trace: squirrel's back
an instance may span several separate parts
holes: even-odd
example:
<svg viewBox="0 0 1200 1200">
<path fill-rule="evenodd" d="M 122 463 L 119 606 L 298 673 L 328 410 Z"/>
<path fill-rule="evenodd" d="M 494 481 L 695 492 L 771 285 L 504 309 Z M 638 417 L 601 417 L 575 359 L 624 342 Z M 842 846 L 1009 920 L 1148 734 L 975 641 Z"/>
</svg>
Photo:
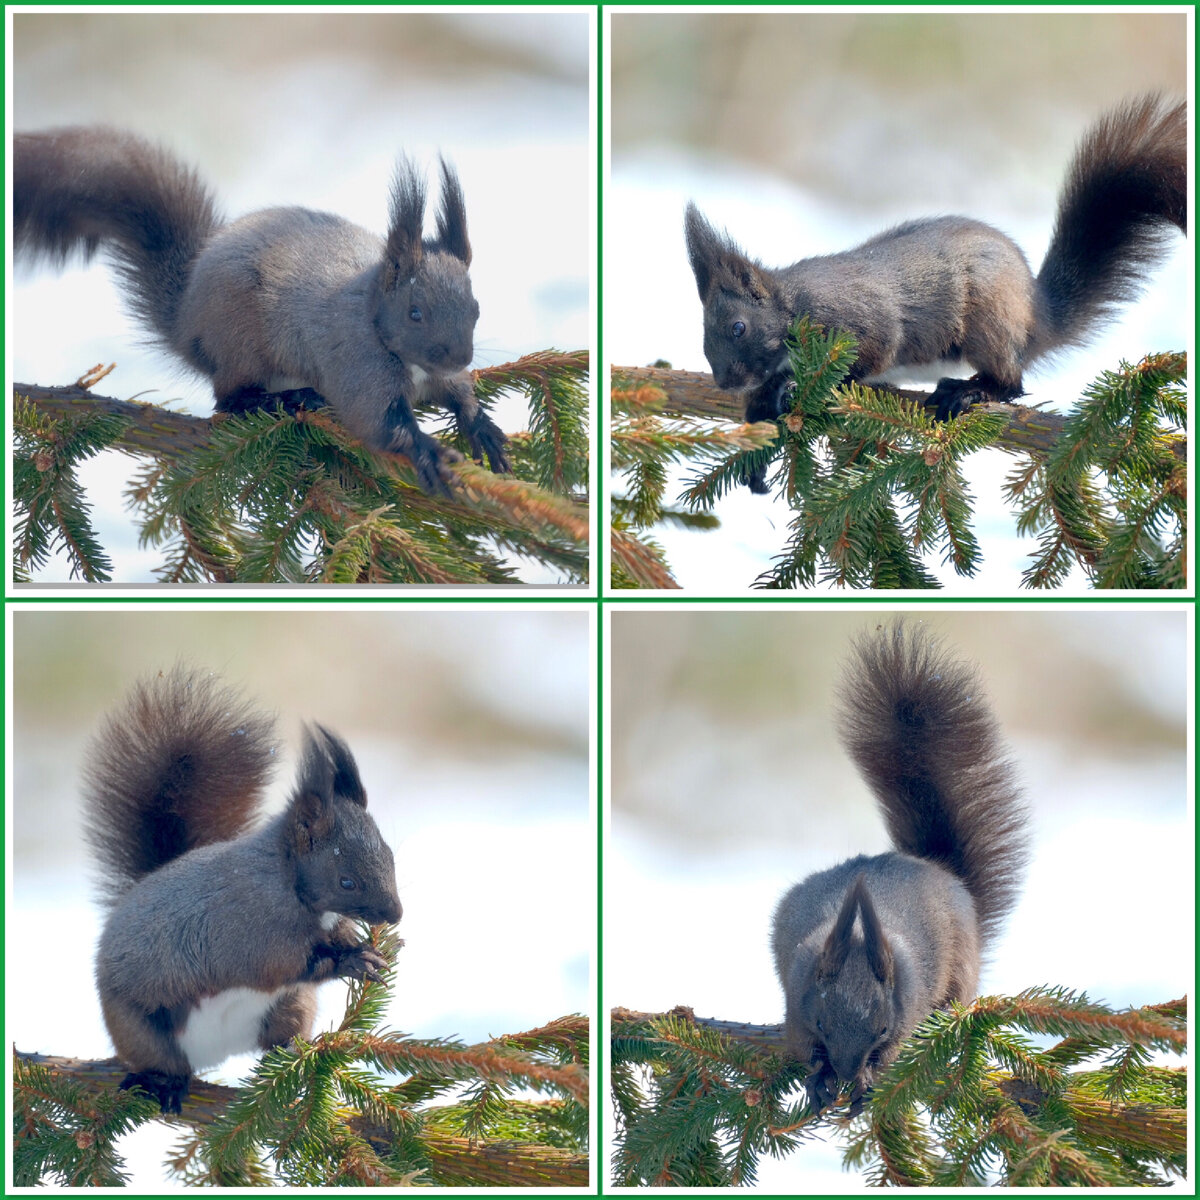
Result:
<svg viewBox="0 0 1200 1200">
<path fill-rule="evenodd" d="M 856 643 L 841 695 L 840 732 L 845 746 L 877 797 L 894 847 L 905 853 L 937 863 L 962 881 L 972 898 L 984 943 L 1014 902 L 1027 855 L 1026 809 L 995 720 L 974 668 L 950 656 L 931 637 L 898 623 Z"/>
<path fill-rule="evenodd" d="M 85 833 L 100 866 L 100 889 L 107 902 L 114 903 L 132 884 L 193 848 L 238 837 L 257 818 L 264 788 L 274 767 L 274 721 L 210 675 L 179 667 L 139 682 L 120 707 L 110 714 L 89 747 L 85 764 Z"/>
</svg>

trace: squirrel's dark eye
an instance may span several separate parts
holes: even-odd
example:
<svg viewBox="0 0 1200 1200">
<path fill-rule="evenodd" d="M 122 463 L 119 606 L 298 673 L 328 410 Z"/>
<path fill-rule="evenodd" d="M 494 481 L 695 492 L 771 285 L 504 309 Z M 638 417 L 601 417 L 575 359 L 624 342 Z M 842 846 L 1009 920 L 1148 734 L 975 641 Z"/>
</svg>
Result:
<svg viewBox="0 0 1200 1200">
<path fill-rule="evenodd" d="M 731 327 L 733 336 L 739 338 L 744 335 L 746 328 L 745 323 L 739 320 L 734 322 Z"/>
<path fill-rule="evenodd" d="M 341 887 L 345 890 L 355 890 L 356 884 L 354 880 L 348 877 L 342 876 L 339 881 Z"/>
<path fill-rule="evenodd" d="M 410 310 L 409 316 L 412 321 L 417 322 L 421 322 L 423 314 L 420 308 L 414 306 Z"/>
</svg>

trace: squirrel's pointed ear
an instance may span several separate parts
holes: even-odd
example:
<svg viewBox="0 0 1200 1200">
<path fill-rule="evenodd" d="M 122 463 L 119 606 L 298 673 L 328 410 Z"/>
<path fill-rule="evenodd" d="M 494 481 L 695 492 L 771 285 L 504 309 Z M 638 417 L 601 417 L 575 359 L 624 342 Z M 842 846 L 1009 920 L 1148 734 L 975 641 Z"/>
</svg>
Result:
<svg viewBox="0 0 1200 1200">
<path fill-rule="evenodd" d="M 346 743 L 318 723 L 315 727 L 325 742 L 326 751 L 333 770 L 332 783 L 332 793 L 338 797 L 349 800 L 363 808 L 367 807 L 367 798 L 354 757 Z"/>
<path fill-rule="evenodd" d="M 853 886 L 848 889 L 837 918 L 817 959 L 816 972 L 818 978 L 831 979 L 838 975 L 845 963 L 851 943 L 851 936 L 864 878 L 860 875 Z"/>
<path fill-rule="evenodd" d="M 413 163 L 402 155 L 397 165 L 392 184 L 389 228 L 385 249 L 383 284 L 385 290 L 390 290 L 403 280 L 410 279 L 415 275 L 423 257 L 423 228 L 426 203 L 426 185 Z"/>
<path fill-rule="evenodd" d="M 689 202 L 685 215 L 685 237 L 689 260 L 702 302 L 706 302 L 713 288 L 714 276 L 721 253 L 722 240 L 714 228 L 700 213 L 694 203 Z"/>
<path fill-rule="evenodd" d="M 894 983 L 894 960 L 890 945 L 866 887 L 864 879 L 860 875 L 856 888 L 863 933 L 866 958 L 874 976 L 884 986 L 890 988 Z"/>
<path fill-rule="evenodd" d="M 685 216 L 685 236 L 689 258 L 701 300 L 705 304 L 717 288 L 745 293 L 758 302 L 766 302 L 772 295 L 770 280 L 759 265 L 743 253 L 727 234 L 719 233 L 701 214 L 693 203 L 689 203 Z"/>
<path fill-rule="evenodd" d="M 444 159 L 439 159 L 441 170 L 441 200 L 437 221 L 438 241 L 447 251 L 462 261 L 465 266 L 470 266 L 472 254 L 467 229 L 467 219 L 465 201 L 460 181 L 454 169 L 446 163 Z"/>
<path fill-rule="evenodd" d="M 305 751 L 288 809 L 290 841 L 293 851 L 300 856 L 310 853 L 316 844 L 331 834 L 335 823 L 334 804 L 335 765 L 321 738 L 306 730 Z"/>
</svg>

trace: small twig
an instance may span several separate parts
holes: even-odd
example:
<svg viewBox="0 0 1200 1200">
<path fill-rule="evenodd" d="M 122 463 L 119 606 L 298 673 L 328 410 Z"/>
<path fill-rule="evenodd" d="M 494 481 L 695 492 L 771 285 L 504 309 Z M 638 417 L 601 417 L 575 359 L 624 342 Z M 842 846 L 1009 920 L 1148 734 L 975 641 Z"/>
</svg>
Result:
<svg viewBox="0 0 1200 1200">
<path fill-rule="evenodd" d="M 117 368 L 115 361 L 106 367 L 101 363 L 94 366 L 76 380 L 75 386 L 86 389 L 90 388 Z"/>
</svg>

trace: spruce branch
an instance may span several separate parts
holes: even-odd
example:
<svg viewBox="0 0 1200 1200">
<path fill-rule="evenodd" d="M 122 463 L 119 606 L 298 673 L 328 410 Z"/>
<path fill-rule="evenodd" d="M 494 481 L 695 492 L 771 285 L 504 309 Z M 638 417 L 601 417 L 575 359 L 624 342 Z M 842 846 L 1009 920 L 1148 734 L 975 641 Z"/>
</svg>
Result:
<svg viewBox="0 0 1200 1200">
<path fill-rule="evenodd" d="M 929 394 L 841 382 L 855 355 L 853 340 L 800 319 L 787 339 L 794 382 L 773 436 L 735 453 L 714 454 L 688 481 L 680 501 L 698 514 L 707 514 L 734 486 L 765 477 L 794 510 L 784 549 L 753 584 L 765 588 L 809 587 L 819 581 L 854 588 L 930 588 L 941 586 L 920 559 L 931 551 L 962 576 L 977 574 L 983 555 L 973 530 L 973 501 L 962 474 L 964 459 L 989 447 L 1027 455 L 1010 476 L 1006 493 L 1016 512 L 1018 533 L 1036 538 L 1039 545 L 1022 580 L 1024 587 L 1057 587 L 1078 564 L 1097 588 L 1177 588 L 1186 586 L 1186 356 L 1161 353 L 1099 376 L 1070 415 L 1062 416 L 1017 404 L 981 403 L 951 422 L 933 422 L 926 413 Z M 652 524 L 662 520 L 667 448 L 635 436 L 640 424 L 655 429 L 702 416 L 742 422 L 744 398 L 717 390 L 708 375 L 655 368 L 613 368 L 614 445 L 627 438 L 631 447 L 613 465 L 627 468 L 627 494 L 614 500 L 614 517 L 649 546 Z M 623 582 L 654 587 L 622 567 Z"/>
<path fill-rule="evenodd" d="M 611 467 L 620 474 L 625 493 L 612 496 L 611 520 L 612 587 L 674 588 L 678 586 L 664 560 L 663 550 L 646 532 L 657 523 L 670 522 L 692 528 L 716 528 L 716 517 L 672 509 L 665 500 L 667 469 L 670 464 L 767 452 L 775 437 L 775 427 L 767 422 L 724 429 L 677 417 L 666 421 L 662 415 L 666 395 L 653 386 L 627 388 L 615 376 L 612 396 Z"/>
<path fill-rule="evenodd" d="M 107 580 L 110 570 L 91 533 L 75 471 L 80 462 L 106 447 L 153 458 L 132 480 L 125 497 L 141 521 L 141 544 L 163 549 L 159 578 L 169 582 L 363 582 L 447 584 L 518 584 L 521 578 L 500 556 L 511 553 L 554 566 L 571 582 L 583 582 L 588 572 L 587 447 L 587 353 L 550 351 L 476 373 L 479 402 L 486 409 L 503 390 L 523 391 L 530 403 L 532 431 L 514 441 L 516 475 L 496 476 L 467 460 L 454 469 L 457 483 L 450 496 L 425 494 L 406 458 L 373 452 L 345 433 L 327 410 L 265 411 L 203 419 L 169 413 L 162 407 L 95 396 L 83 385 L 52 389 L 16 387 L 36 400 L 19 399 L 15 488 L 19 529 L 15 568 L 19 575 L 44 564 L 52 548 L 65 546 L 76 575 Z"/>
<path fill-rule="evenodd" d="M 1179 1053 L 1186 1050 L 1186 1013 L 1183 1001 L 1117 1013 L 1065 988 L 1037 987 L 1013 997 L 987 997 L 932 1014 L 875 1081 L 862 1114 L 847 1120 L 836 1109 L 815 1117 L 804 1094 L 792 1099 L 805 1069 L 786 1057 L 782 1028 L 697 1018 L 686 1007 L 658 1014 L 614 1009 L 611 1015 L 613 1097 L 618 1115 L 616 1182 L 624 1184 L 725 1185 L 752 1180 L 758 1156 L 790 1152 L 820 1124 L 831 1127 L 844 1144 L 845 1161 L 877 1186 L 983 1186 L 995 1181 L 1038 1186 L 1152 1186 L 1186 1170 L 1186 1071 L 1149 1063 L 1149 1049 Z M 1043 1050 L 1033 1036 L 1047 1032 L 1064 1040 Z"/>
<path fill-rule="evenodd" d="M 260 1186 L 278 1182 L 293 1186 L 405 1186 L 415 1184 L 584 1187 L 588 1182 L 588 1021 L 570 1015 L 538 1028 L 470 1047 L 448 1040 L 419 1040 L 376 1029 L 385 1009 L 394 968 L 388 965 L 380 982 L 365 980 L 352 983 L 339 1029 L 266 1052 L 243 1087 L 232 1088 L 192 1078 L 181 1116 L 166 1119 L 142 1093 L 117 1091 L 127 1069 L 116 1059 L 92 1061 L 14 1052 L 14 1171 L 31 1186 L 48 1178 L 74 1183 L 120 1184 L 125 1170 L 112 1145 L 116 1136 L 150 1120 L 168 1120 L 186 1132 L 170 1159 L 173 1170 L 190 1185 Z M 430 1103 L 465 1086 L 488 1099 L 469 1137 L 462 1130 L 463 1101 Z M 391 964 L 401 943 L 392 931 L 371 930 L 372 943 Z M 513 1096 L 518 1088 L 535 1092 L 536 1102 Z"/>
<path fill-rule="evenodd" d="M 742 423 L 744 419 L 744 396 L 719 389 L 710 373 L 675 369 L 668 367 L 613 366 L 611 371 L 614 382 L 620 378 L 624 387 L 636 393 L 639 389 L 648 388 L 664 398 L 659 410 L 665 414 Z M 988 402 L 977 407 L 1008 419 L 998 444 L 999 448 L 1014 452 L 1035 451 L 1049 452 L 1058 444 L 1066 427 L 1066 417 L 1044 408 L 1017 403 Z M 930 393 L 914 389 L 888 388 L 889 392 L 900 399 L 924 406 Z"/>
</svg>

